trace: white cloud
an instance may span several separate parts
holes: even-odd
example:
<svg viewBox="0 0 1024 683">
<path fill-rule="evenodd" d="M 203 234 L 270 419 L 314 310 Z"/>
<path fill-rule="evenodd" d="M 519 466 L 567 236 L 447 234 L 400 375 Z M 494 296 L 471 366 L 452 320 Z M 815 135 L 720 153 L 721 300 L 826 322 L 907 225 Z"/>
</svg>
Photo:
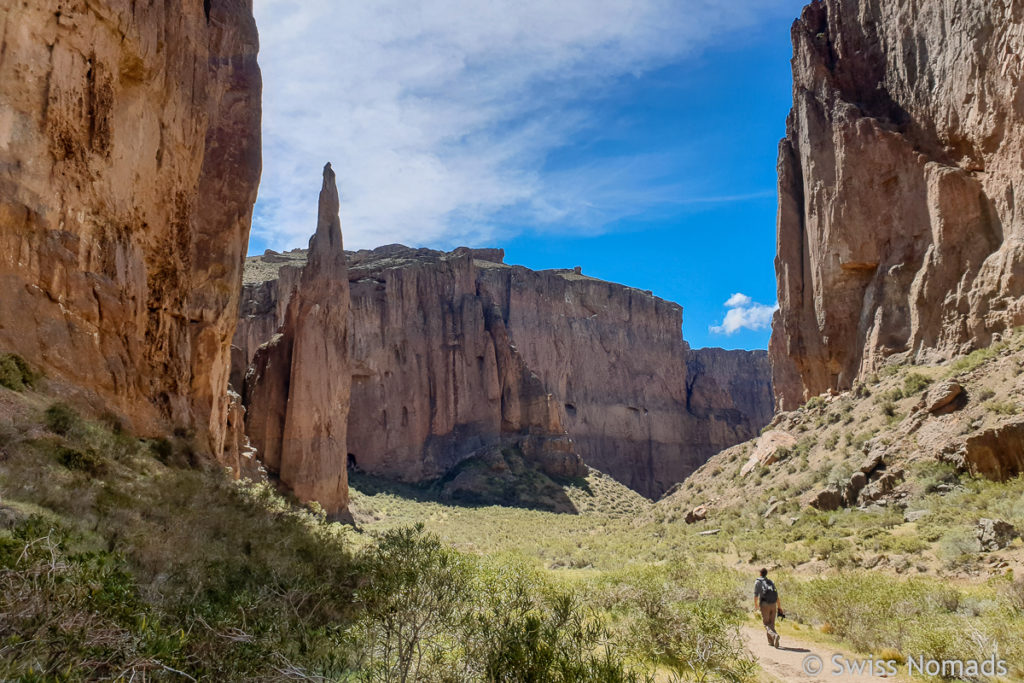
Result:
<svg viewBox="0 0 1024 683">
<path fill-rule="evenodd" d="M 724 304 L 728 309 L 721 325 L 709 326 L 710 333 L 731 335 L 742 329 L 755 330 L 762 330 L 770 327 L 773 313 L 779 308 L 777 303 L 771 306 L 754 302 L 751 297 L 740 293 L 734 293 Z"/>
<path fill-rule="evenodd" d="M 764 14 L 788 11 L 773 0 L 738 0 L 725 11 L 717 0 L 492 0 L 425 0 L 415 3 L 386 0 L 255 0 L 264 78 L 264 175 L 253 234 L 278 249 L 304 244 L 314 227 L 320 168 L 331 160 L 339 176 L 346 245 L 352 249 L 392 242 L 448 244 L 491 238 L 495 225 L 510 222 L 591 229 L 651 205 L 744 200 L 740 197 L 701 197 L 701 186 L 665 185 L 654 166 L 617 158 L 591 167 L 545 171 L 548 154 L 596 123 L 584 102 L 614 80 L 677 61 L 714 42 L 733 37 Z"/>
<path fill-rule="evenodd" d="M 735 293 L 723 304 L 728 308 L 748 306 L 752 301 L 751 297 L 748 296 L 741 293 Z"/>
</svg>

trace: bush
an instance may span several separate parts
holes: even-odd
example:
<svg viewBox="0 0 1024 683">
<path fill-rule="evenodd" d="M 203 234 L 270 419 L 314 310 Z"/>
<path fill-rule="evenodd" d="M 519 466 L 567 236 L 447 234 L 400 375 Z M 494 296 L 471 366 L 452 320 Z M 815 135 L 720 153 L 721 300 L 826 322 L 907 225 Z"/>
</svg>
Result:
<svg viewBox="0 0 1024 683">
<path fill-rule="evenodd" d="M 953 568 L 967 564 L 980 550 L 980 545 L 976 536 L 968 530 L 959 529 L 949 531 L 940 538 L 937 554 L 947 567 Z"/>
<path fill-rule="evenodd" d="M 484 572 L 418 526 L 384 532 L 362 557 L 363 586 L 355 593 L 360 612 L 357 641 L 361 650 L 358 664 L 361 679 L 373 681 L 455 680 L 507 680 L 569 682 L 632 683 L 650 679 L 628 670 L 609 642 L 608 633 L 597 614 L 574 593 L 548 589 L 536 575 L 515 564 Z"/>
<path fill-rule="evenodd" d="M 947 372 L 947 376 L 950 376 L 971 371 L 987 361 L 997 356 L 999 352 L 1006 348 L 1006 343 L 1000 342 L 985 348 L 976 350 L 965 356 L 958 359 L 951 363 Z"/>
<path fill-rule="evenodd" d="M 738 628 L 743 612 L 738 603 L 737 587 L 732 581 L 714 577 L 711 573 L 683 564 L 670 573 L 661 568 L 652 567 L 621 574 L 612 579 L 609 608 L 622 615 L 621 635 L 636 657 L 670 669 L 677 677 L 697 681 L 716 680 L 737 682 L 751 680 L 756 667 L 744 648 Z"/>
<path fill-rule="evenodd" d="M 815 410 L 820 408 L 825 405 L 825 401 L 824 397 L 820 396 L 815 396 L 808 400 L 805 404 L 805 408 L 808 410 Z"/>
<path fill-rule="evenodd" d="M 44 414 L 44 423 L 49 430 L 57 434 L 67 436 L 80 429 L 82 424 L 80 417 L 71 407 L 66 404 L 58 402 L 53 404 L 47 408 Z"/>
<path fill-rule="evenodd" d="M 30 368 L 25 360 L 16 354 L 0 354 L 0 386 L 15 391 L 21 391 L 32 388 L 40 376 Z"/>
<path fill-rule="evenodd" d="M 904 396 L 912 396 L 921 392 L 931 384 L 932 380 L 924 375 L 915 372 L 911 372 L 904 378 L 903 393 Z"/>
<path fill-rule="evenodd" d="M 466 647 L 469 669 L 477 680 L 546 681 L 570 683 L 575 681 L 624 682 L 650 681 L 650 677 L 628 671 L 612 645 L 608 632 L 595 611 L 584 607 L 582 598 L 572 592 L 554 591 L 544 595 L 536 580 L 520 567 L 502 567 L 487 575 L 480 587 L 480 595 L 485 596 L 480 609 L 476 611 L 462 640 Z"/>
<path fill-rule="evenodd" d="M 941 596 L 950 590 L 934 582 L 916 579 L 898 580 L 877 573 L 861 571 L 850 571 L 839 576 L 815 579 L 803 584 L 797 583 L 790 587 L 787 607 L 802 618 L 812 618 L 829 625 L 836 635 L 849 641 L 859 652 L 876 652 L 884 648 L 893 648 L 905 652 L 908 634 L 913 626 L 920 624 L 926 627 L 938 615 L 945 612 L 943 605 L 948 599 Z"/>
<path fill-rule="evenodd" d="M 886 400 L 881 407 L 883 414 L 889 417 L 895 417 L 896 413 L 896 404 L 890 400 Z"/>
<path fill-rule="evenodd" d="M 1019 411 L 1019 407 L 1014 403 L 1010 401 L 993 401 L 991 400 L 984 403 L 985 408 L 991 412 L 1002 415 L 1016 415 Z"/>
<path fill-rule="evenodd" d="M 394 681 L 419 680 L 422 668 L 437 663 L 451 645 L 444 636 L 453 632 L 466 617 L 465 606 L 469 596 L 471 578 L 470 567 L 458 554 L 442 545 L 437 538 L 424 534 L 422 524 L 415 527 L 396 529 L 382 534 L 362 558 L 362 572 L 365 576 L 364 586 L 355 595 L 361 611 L 361 634 L 364 641 L 364 666 L 369 680 Z"/>
<path fill-rule="evenodd" d="M 74 448 L 62 447 L 58 450 L 57 458 L 59 463 L 71 470 L 83 471 L 93 476 L 97 476 L 103 474 L 106 470 L 106 464 L 103 458 L 95 453 L 87 451 L 82 451 Z"/>
</svg>

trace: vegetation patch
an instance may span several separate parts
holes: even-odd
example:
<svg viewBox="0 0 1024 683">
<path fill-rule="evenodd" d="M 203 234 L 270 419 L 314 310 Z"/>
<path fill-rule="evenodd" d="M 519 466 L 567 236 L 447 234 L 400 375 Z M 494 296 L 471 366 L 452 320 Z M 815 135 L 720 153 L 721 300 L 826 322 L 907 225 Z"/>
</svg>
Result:
<svg viewBox="0 0 1024 683">
<path fill-rule="evenodd" d="M 16 354 L 4 353 L 0 355 L 0 386 L 15 391 L 22 391 L 32 388 L 40 378 L 39 374 L 35 372 L 23 358 Z"/>
</svg>

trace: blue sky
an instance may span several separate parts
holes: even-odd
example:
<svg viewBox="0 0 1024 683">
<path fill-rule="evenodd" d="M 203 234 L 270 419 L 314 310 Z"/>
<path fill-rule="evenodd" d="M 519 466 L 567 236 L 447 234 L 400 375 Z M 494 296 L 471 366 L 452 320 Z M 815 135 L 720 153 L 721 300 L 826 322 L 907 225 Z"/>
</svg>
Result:
<svg viewBox="0 0 1024 683">
<path fill-rule="evenodd" d="M 264 173 L 249 252 L 304 246 L 314 227 L 320 166 L 330 159 L 338 172 L 346 248 L 366 248 L 394 242 L 448 249 L 460 245 L 505 247 L 507 262 L 538 268 L 581 266 L 587 274 L 645 289 L 684 306 L 683 334 L 693 347 L 765 348 L 770 332 L 765 324 L 774 305 L 775 156 L 791 97 L 789 27 L 803 3 L 774 0 L 739 0 L 726 4 L 709 0 L 562 0 L 490 0 L 486 2 L 427 0 L 415 6 L 393 0 L 255 0 L 264 75 Z"/>
</svg>

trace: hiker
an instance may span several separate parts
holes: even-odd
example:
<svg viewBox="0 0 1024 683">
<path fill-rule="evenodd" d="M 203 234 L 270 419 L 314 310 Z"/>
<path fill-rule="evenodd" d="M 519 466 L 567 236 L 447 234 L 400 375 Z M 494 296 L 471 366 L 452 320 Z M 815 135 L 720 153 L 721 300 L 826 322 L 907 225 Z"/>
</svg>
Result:
<svg viewBox="0 0 1024 683">
<path fill-rule="evenodd" d="M 755 611 L 759 610 L 765 627 L 769 644 L 774 647 L 779 648 L 780 637 L 775 628 L 776 619 L 781 609 L 781 604 L 776 586 L 767 576 L 768 570 L 763 567 L 760 571 L 760 577 L 755 581 L 754 592 L 754 601 Z"/>
</svg>

